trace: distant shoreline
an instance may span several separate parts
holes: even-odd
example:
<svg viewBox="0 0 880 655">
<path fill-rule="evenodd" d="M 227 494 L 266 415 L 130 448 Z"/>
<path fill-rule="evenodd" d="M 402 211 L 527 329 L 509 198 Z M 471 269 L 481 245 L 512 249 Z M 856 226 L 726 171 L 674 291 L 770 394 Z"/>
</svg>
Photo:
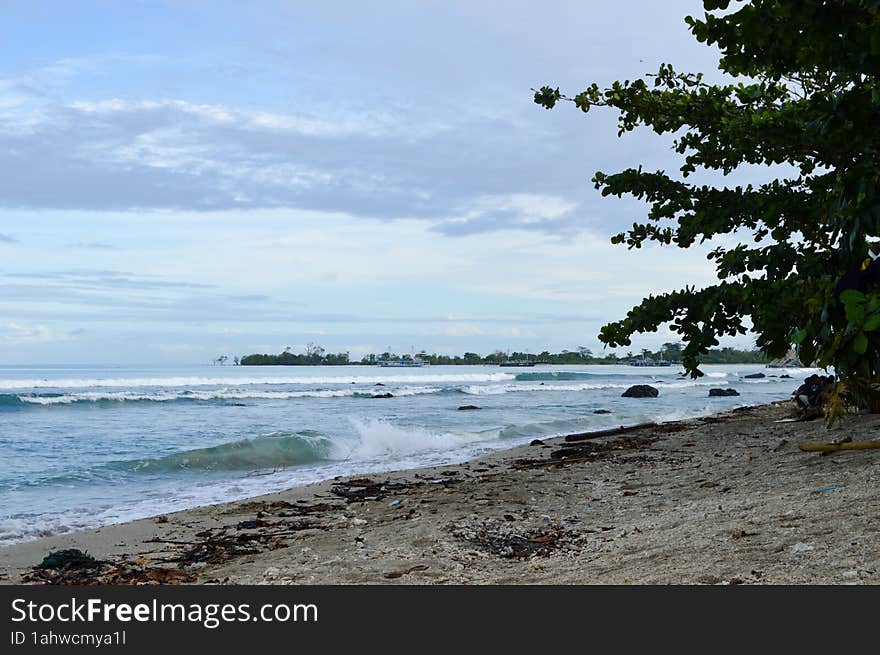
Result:
<svg viewBox="0 0 880 655">
<path fill-rule="evenodd" d="M 380 361 L 372 362 L 354 361 L 329 363 L 325 362 L 313 362 L 291 363 L 276 361 L 264 361 L 257 363 L 223 364 L 225 366 L 334 366 L 381 366 Z M 573 366 L 577 365 L 628 366 L 633 364 L 628 360 L 619 360 L 615 361 L 589 361 L 567 362 L 552 362 L 536 361 L 533 365 L 540 366 L 550 365 L 555 366 Z M 503 367 L 501 362 L 489 362 L 453 361 L 440 364 L 427 363 L 426 366 L 494 366 Z M 703 361 L 700 365 L 743 365 L 768 364 L 770 360 L 756 361 Z M 671 362 L 671 367 L 682 367 L 681 362 Z M 662 367 L 660 364 L 655 367 Z"/>
<path fill-rule="evenodd" d="M 538 353 L 526 352 L 507 352 L 498 350 L 486 355 L 466 351 L 463 355 L 447 355 L 422 351 L 412 354 L 400 354 L 388 352 L 367 354 L 359 360 L 351 360 L 349 352 L 329 353 L 322 348 L 311 343 L 304 354 L 293 353 L 289 348 L 278 354 L 252 354 L 234 358 L 232 363 L 245 366 L 288 365 L 300 366 L 369 365 L 402 366 L 440 365 L 454 366 L 465 365 L 635 365 L 680 365 L 684 353 L 681 344 L 668 343 L 659 351 L 642 350 L 639 354 L 628 353 L 624 358 L 614 354 L 602 357 L 597 356 L 586 347 L 554 353 L 545 350 Z M 742 350 L 728 347 L 712 349 L 702 357 L 701 364 L 766 364 L 771 361 L 759 350 Z M 224 364 L 230 360 L 224 355 L 216 359 L 214 363 Z"/>
</svg>

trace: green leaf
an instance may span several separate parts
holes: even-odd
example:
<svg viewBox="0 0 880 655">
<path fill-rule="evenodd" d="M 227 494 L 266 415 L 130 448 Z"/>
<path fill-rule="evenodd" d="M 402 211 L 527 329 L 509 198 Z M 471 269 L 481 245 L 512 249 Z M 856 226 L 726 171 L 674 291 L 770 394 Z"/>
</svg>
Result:
<svg viewBox="0 0 880 655">
<path fill-rule="evenodd" d="M 868 346 L 868 339 L 864 332 L 859 332 L 856 336 L 853 341 L 853 350 L 860 355 L 866 353 Z"/>
<path fill-rule="evenodd" d="M 864 323 L 863 328 L 863 332 L 869 332 L 876 331 L 880 326 L 880 314 L 875 313 L 868 316 Z"/>
<path fill-rule="evenodd" d="M 846 305 L 860 302 L 864 302 L 866 298 L 865 294 L 861 292 L 854 289 L 850 289 L 843 291 L 840 295 L 840 301 Z"/>
</svg>

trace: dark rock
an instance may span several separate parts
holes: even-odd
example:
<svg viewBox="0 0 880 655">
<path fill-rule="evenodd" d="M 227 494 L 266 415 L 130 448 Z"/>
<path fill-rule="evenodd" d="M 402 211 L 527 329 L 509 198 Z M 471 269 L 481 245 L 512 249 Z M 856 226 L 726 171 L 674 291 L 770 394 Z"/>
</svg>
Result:
<svg viewBox="0 0 880 655">
<path fill-rule="evenodd" d="M 709 390 L 709 397 L 734 396 L 740 396 L 739 392 L 734 389 L 730 388 L 725 389 L 717 388 L 713 388 Z"/>
<path fill-rule="evenodd" d="M 374 386 L 380 386 L 384 387 L 385 385 L 383 383 L 379 382 L 377 384 L 376 382 Z"/>
<path fill-rule="evenodd" d="M 765 374 L 761 373 L 755 373 L 753 374 L 746 375 L 745 374 L 744 379 L 755 379 L 766 378 Z"/>
<path fill-rule="evenodd" d="M 609 410 L 605 409 L 598 409 L 591 412 L 594 414 L 608 414 L 613 413 Z"/>
<path fill-rule="evenodd" d="M 376 394 L 372 395 L 372 398 L 394 398 L 393 394 L 389 393 L 384 393 L 382 394 Z"/>
<path fill-rule="evenodd" d="M 473 405 L 464 405 L 458 407 L 459 412 L 460 411 L 471 410 L 477 410 L 481 409 L 480 407 Z"/>
<path fill-rule="evenodd" d="M 639 398 L 656 397 L 659 395 L 659 391 L 655 388 L 649 385 L 634 385 L 627 389 L 622 395 L 622 397 L 630 397 Z"/>
<path fill-rule="evenodd" d="M 780 376 L 780 379 L 790 379 L 793 377 L 787 374 L 784 374 Z"/>
<path fill-rule="evenodd" d="M 531 441 L 529 445 L 532 446 L 541 446 L 545 445 L 545 443 L 539 439 L 534 439 L 536 440 Z"/>
</svg>

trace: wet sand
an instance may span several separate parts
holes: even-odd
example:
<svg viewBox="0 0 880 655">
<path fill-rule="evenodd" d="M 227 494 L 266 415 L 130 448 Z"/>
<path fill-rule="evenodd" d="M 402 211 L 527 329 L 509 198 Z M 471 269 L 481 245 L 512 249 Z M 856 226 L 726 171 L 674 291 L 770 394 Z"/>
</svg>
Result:
<svg viewBox="0 0 880 655">
<path fill-rule="evenodd" d="M 826 455 L 803 452 L 797 446 L 850 436 L 857 442 L 880 437 L 880 415 L 855 415 L 830 430 L 820 421 L 790 422 L 794 407 L 786 402 L 685 421 L 566 441 L 563 437 L 499 452 L 458 465 L 337 479 L 242 501 L 204 507 L 89 531 L 60 535 L 0 549 L 0 583 L 71 580 L 86 582 L 250 584 L 872 584 L 880 583 L 880 450 L 841 451 Z M 64 574 L 31 570 L 48 552 L 70 548 L 86 550 L 104 563 L 96 569 Z"/>
</svg>

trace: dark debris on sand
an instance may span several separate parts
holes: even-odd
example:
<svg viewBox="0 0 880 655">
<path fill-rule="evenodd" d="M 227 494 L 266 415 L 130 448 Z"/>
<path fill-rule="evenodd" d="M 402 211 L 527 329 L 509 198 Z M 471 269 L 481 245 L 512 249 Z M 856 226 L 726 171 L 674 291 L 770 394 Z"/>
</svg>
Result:
<svg viewBox="0 0 880 655">
<path fill-rule="evenodd" d="M 117 562 L 98 560 L 87 553 L 76 549 L 68 549 L 49 553 L 40 564 L 35 566 L 20 579 L 22 583 L 50 585 L 163 584 L 175 584 L 193 582 L 198 578 L 197 573 L 170 568 L 150 566 L 148 557 L 132 560 L 124 559 Z"/>
<path fill-rule="evenodd" d="M 445 486 L 457 483 L 461 481 L 456 472 L 446 472 L 443 478 L 426 482 L 422 481 L 414 482 L 391 482 L 387 480 L 383 482 L 374 481 L 368 478 L 356 478 L 337 482 L 330 490 L 332 494 L 344 498 L 348 503 L 364 501 L 379 501 L 385 499 L 389 493 L 407 491 L 426 484 L 441 484 Z"/>
<path fill-rule="evenodd" d="M 660 438 L 654 434 L 647 436 L 630 435 L 622 436 L 607 442 L 597 442 L 577 441 L 564 443 L 561 448 L 551 452 L 550 459 L 532 459 L 526 458 L 515 460 L 512 464 L 512 468 L 520 470 L 538 468 L 599 460 L 621 451 L 637 450 L 647 448 Z M 625 432 L 630 430 L 622 429 L 617 432 Z"/>
<path fill-rule="evenodd" d="M 580 536 L 567 534 L 562 527 L 557 525 L 549 525 L 544 528 L 518 532 L 508 524 L 499 523 L 490 520 L 474 527 L 452 526 L 451 531 L 454 537 L 469 544 L 479 550 L 504 559 L 519 560 L 541 557 L 548 557 L 558 550 L 577 542 Z"/>
</svg>

